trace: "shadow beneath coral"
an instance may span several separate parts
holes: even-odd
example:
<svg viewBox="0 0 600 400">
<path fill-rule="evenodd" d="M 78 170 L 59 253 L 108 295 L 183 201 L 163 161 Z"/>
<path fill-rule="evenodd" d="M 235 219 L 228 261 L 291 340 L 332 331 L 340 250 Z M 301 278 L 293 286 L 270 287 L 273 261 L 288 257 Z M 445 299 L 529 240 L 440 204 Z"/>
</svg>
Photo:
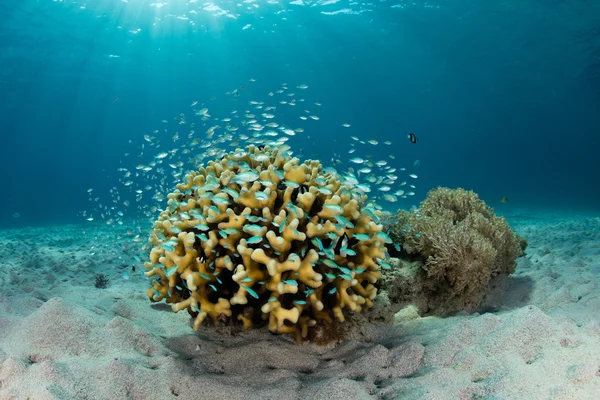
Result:
<svg viewBox="0 0 600 400">
<path fill-rule="evenodd" d="M 529 304 L 534 283 L 530 276 L 504 276 L 492 282 L 489 293 L 481 306 L 477 311 L 482 314 L 488 312 L 495 312 L 519 308 Z"/>
<path fill-rule="evenodd" d="M 153 303 L 149 306 L 153 309 L 157 311 L 162 311 L 173 312 L 171 305 L 164 303 Z"/>
</svg>

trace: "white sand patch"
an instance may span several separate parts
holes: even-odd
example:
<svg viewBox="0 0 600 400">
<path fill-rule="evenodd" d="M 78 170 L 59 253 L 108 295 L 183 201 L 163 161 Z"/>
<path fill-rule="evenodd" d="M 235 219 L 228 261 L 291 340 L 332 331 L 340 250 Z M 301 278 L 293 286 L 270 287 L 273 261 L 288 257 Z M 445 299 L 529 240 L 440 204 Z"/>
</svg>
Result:
<svg viewBox="0 0 600 400">
<path fill-rule="evenodd" d="M 122 232 L 103 227 L 76 226 L 0 231 L 0 399 L 181 399 L 204 398 L 233 399 L 476 399 L 596 399 L 600 389 L 600 218 L 555 218 L 507 217 L 518 233 L 530 241 L 525 257 L 520 259 L 516 274 L 494 287 L 481 314 L 462 314 L 448 318 L 411 316 L 393 324 L 370 324 L 362 328 L 348 340 L 336 346 L 297 345 L 291 337 L 273 335 L 264 330 L 234 333 L 208 327 L 197 333 L 191 330 L 187 313 L 173 313 L 167 305 L 151 305 L 143 293 L 148 284 L 139 263 L 133 257 L 139 249 Z M 104 273 L 110 281 L 105 289 L 95 288 L 95 274 Z"/>
</svg>

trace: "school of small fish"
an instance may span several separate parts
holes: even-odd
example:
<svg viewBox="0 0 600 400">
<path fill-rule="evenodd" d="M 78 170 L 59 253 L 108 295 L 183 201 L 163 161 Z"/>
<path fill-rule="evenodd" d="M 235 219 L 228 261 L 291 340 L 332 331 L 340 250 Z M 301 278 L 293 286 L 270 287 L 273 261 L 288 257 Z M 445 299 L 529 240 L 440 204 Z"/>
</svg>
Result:
<svg viewBox="0 0 600 400">
<path fill-rule="evenodd" d="M 311 102 L 296 95 L 295 90 L 308 92 L 308 85 L 302 84 L 292 86 L 284 83 L 278 89 L 267 93 L 264 99 L 248 99 L 243 110 L 234 109 L 226 116 L 211 115 L 210 104 L 192 101 L 190 113 L 181 113 L 172 119 L 162 119 L 162 128 L 143 135 L 143 139 L 138 144 L 131 141 L 134 151 L 126 152 L 118 170 L 120 185 L 111 187 L 109 201 L 103 202 L 93 188 L 88 189 L 89 200 L 92 206 L 81 214 L 88 222 L 102 220 L 107 224 L 123 225 L 123 217 L 147 219 L 153 221 L 166 205 L 167 196 L 182 179 L 187 171 L 197 169 L 211 159 L 219 159 L 229 152 L 252 144 L 258 146 L 275 146 L 294 155 L 293 148 L 287 143 L 291 139 L 296 140 L 306 130 L 302 127 L 295 127 L 274 121 L 277 114 L 290 114 L 290 108 L 299 113 L 300 124 L 313 124 L 321 118 L 313 110 L 321 106 L 321 102 Z M 346 184 L 368 195 L 370 201 L 391 203 L 414 196 L 415 185 L 399 178 L 399 173 L 407 173 L 411 182 L 418 178 L 416 174 L 407 172 L 406 167 L 398 165 L 393 154 L 388 154 L 387 159 L 376 159 L 368 153 L 373 147 L 392 149 L 390 140 L 381 142 L 374 138 L 361 139 L 357 136 L 351 136 L 348 153 L 365 152 L 363 157 L 354 156 L 348 160 L 341 156 L 343 149 L 338 149 L 331 161 L 332 165 L 326 167 L 326 172 L 339 174 Z M 251 182 L 258 179 L 258 175 L 248 171 L 233 178 L 241 182 Z M 238 105 L 240 96 L 246 96 L 240 88 L 225 93 L 226 98 L 235 98 Z M 131 233 L 138 242 L 146 239 L 141 227 Z M 419 168 L 421 162 L 417 160 L 411 165 L 411 169 Z M 345 131 L 352 126 L 347 122 L 340 124 Z M 255 79 L 250 79 L 249 84 L 255 83 Z M 327 161 L 321 160 L 325 167 Z"/>
</svg>

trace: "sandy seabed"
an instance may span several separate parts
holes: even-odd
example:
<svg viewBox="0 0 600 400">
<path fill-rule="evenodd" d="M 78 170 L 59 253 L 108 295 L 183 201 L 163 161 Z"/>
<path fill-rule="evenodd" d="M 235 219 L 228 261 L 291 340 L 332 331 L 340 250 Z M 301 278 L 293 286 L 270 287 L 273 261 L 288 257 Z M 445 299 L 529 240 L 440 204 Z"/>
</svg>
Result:
<svg viewBox="0 0 600 400">
<path fill-rule="evenodd" d="M 367 323 L 343 343 L 321 347 L 311 344 L 297 345 L 292 337 L 273 335 L 264 329 L 232 334 L 209 327 L 197 333 L 191 329 L 187 312 L 174 313 L 166 304 L 151 305 L 144 292 L 148 285 L 140 263 L 133 258 L 141 245 L 132 242 L 125 229 L 99 225 L 76 225 L 0 230 L 0 400 L 25 399 L 274 399 L 600 399 L 600 217 L 541 215 L 517 212 L 506 217 L 514 230 L 530 242 L 525 256 L 519 259 L 516 273 L 492 289 L 480 313 L 455 315 L 451 317 L 419 317 L 398 319 L 395 323 Z M 106 289 L 95 288 L 95 274 L 104 273 L 110 280 Z"/>
</svg>

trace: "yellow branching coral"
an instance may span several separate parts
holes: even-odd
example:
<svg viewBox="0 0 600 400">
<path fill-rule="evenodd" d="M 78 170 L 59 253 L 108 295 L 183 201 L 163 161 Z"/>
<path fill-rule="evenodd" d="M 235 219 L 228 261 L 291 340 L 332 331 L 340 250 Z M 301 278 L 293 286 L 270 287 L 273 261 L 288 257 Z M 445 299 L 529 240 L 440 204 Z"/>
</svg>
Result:
<svg viewBox="0 0 600 400">
<path fill-rule="evenodd" d="M 346 311 L 358 312 L 372 306 L 377 292 L 375 285 L 381 274 L 380 268 L 388 268 L 385 244 L 392 242 L 378 223 L 379 212 L 372 207 L 361 207 L 366 198 L 345 185 L 337 174 L 325 173 L 319 161 L 302 162 L 275 148 L 250 146 L 248 150 L 238 150 L 187 175 L 184 183 L 168 196 L 168 206 L 155 223 L 150 239 L 153 246 L 145 275 L 156 278 L 147 293 L 152 302 L 166 300 L 176 312 L 185 309 L 195 317 L 193 329 L 198 329 L 207 317 L 214 321 L 240 321 L 246 329 L 266 322 L 272 332 L 295 334 L 299 341 L 307 336 L 310 327 L 333 318 L 343 321 Z"/>
</svg>

